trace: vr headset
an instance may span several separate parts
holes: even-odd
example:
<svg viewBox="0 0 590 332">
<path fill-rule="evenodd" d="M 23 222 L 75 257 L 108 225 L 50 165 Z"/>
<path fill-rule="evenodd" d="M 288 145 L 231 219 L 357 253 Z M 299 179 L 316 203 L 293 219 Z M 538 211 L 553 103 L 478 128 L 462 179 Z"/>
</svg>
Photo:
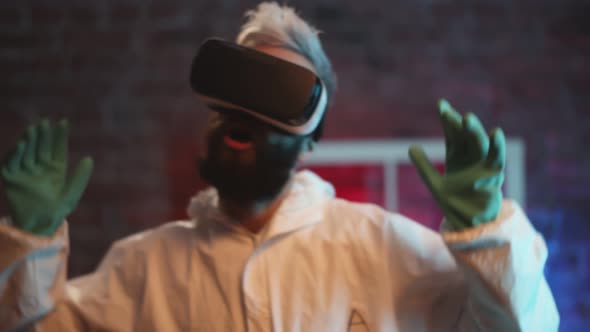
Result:
<svg viewBox="0 0 590 332">
<path fill-rule="evenodd" d="M 228 110 L 242 112 L 282 130 L 295 135 L 309 135 L 317 128 L 327 107 L 328 98 L 326 88 L 320 79 L 311 71 L 306 68 L 273 56 L 229 42 L 218 39 L 208 39 L 201 46 L 193 61 L 190 78 L 192 88 L 209 108 L 216 110 Z"/>
</svg>

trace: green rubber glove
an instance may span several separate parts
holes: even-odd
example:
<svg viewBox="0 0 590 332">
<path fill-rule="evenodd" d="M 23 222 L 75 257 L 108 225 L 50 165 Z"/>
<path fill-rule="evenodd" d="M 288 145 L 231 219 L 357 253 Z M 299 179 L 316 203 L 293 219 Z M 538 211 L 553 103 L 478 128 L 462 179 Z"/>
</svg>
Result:
<svg viewBox="0 0 590 332">
<path fill-rule="evenodd" d="M 502 194 L 501 187 L 504 179 L 505 157 L 505 138 L 501 129 L 497 128 L 493 130 L 489 136 L 476 116 L 470 113 L 462 117 L 452 107 L 446 100 L 442 99 L 439 103 L 440 115 L 445 136 L 446 153 L 445 174 L 441 175 L 432 165 L 421 148 L 417 146 L 412 146 L 409 151 L 410 158 L 418 170 L 421 177 L 433 195 L 439 206 L 442 210 L 446 219 L 455 230 L 459 230 L 495 220 L 499 212 L 502 201 Z"/>
<path fill-rule="evenodd" d="M 93 160 L 87 156 L 79 163 L 70 179 L 66 182 L 68 145 L 68 123 L 64 120 L 57 125 L 52 127 L 47 120 L 43 120 L 38 126 L 29 126 L 13 153 L 3 162 L 0 174 L 5 187 L 7 200 L 14 226 L 20 229 L 39 235 L 52 236 L 63 222 L 65 217 L 71 213 L 77 204 L 87 184 L 93 169 Z"/>
</svg>

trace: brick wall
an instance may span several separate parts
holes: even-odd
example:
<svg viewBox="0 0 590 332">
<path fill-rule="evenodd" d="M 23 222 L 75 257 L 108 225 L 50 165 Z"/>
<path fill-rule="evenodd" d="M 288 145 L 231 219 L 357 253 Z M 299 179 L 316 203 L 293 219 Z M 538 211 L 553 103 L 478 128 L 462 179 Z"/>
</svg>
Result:
<svg viewBox="0 0 590 332">
<path fill-rule="evenodd" d="M 562 314 L 562 331 L 580 331 L 590 323 L 590 156 L 590 42 L 590 3 L 582 1 L 517 0 L 443 1 L 310 0 L 290 2 L 323 31 L 323 40 L 341 80 L 336 104 L 328 116 L 327 138 L 400 138 L 442 135 L 434 106 L 438 97 L 446 96 L 462 111 L 475 111 L 488 127 L 501 125 L 508 135 L 522 137 L 527 145 L 527 210 L 532 220 L 546 238 L 551 251 L 547 274 Z M 233 37 L 238 29 L 242 13 L 257 2 L 232 0 L 116 1 L 40 1 L 26 0 L 0 2 L 0 153 L 8 151 L 26 125 L 43 117 L 54 119 L 68 117 L 72 124 L 72 160 L 92 154 L 97 167 L 82 202 L 71 218 L 72 237 L 71 276 L 91 271 L 113 239 L 181 216 L 185 201 L 200 184 L 192 169 L 204 121 L 204 110 L 195 102 L 187 83 L 187 70 L 197 45 L 207 36 Z"/>
</svg>

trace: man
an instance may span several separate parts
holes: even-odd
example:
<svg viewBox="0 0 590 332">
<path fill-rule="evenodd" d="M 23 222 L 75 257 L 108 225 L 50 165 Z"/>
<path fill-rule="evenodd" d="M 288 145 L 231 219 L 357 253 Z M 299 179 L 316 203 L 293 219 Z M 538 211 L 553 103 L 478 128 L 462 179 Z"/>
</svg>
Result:
<svg viewBox="0 0 590 332">
<path fill-rule="evenodd" d="M 459 116 L 445 101 L 440 104 L 447 145 L 446 174 L 437 173 L 417 146 L 409 154 L 446 216 L 440 235 L 400 215 L 366 204 L 357 204 L 334 198 L 333 187 L 310 172 L 294 173 L 298 162 L 320 138 L 325 110 L 334 91 L 334 76 L 315 31 L 289 8 L 265 2 L 252 11 L 239 36 L 237 45 L 217 40 L 206 41 L 194 62 L 191 83 L 198 94 L 212 109 L 206 136 L 208 148 L 200 163 L 200 173 L 213 187 L 198 194 L 189 205 L 190 220 L 171 223 L 116 242 L 95 273 L 64 283 L 67 251 L 67 224 L 62 221 L 75 208 L 92 170 L 92 159 L 83 159 L 69 180 L 64 177 L 67 160 L 67 123 L 52 126 L 46 121 L 29 129 L 1 170 L 12 217 L 0 226 L 0 325 L 9 330 L 26 327 L 39 331 L 522 331 L 556 331 L 559 317 L 542 271 L 547 254 L 545 244 L 516 203 L 502 199 L 501 187 L 504 167 L 504 135 L 497 129 L 489 137 L 474 115 Z M 236 70 L 256 73 L 245 80 L 222 69 L 237 63 Z M 290 96 L 289 100 L 259 95 L 260 87 Z M 257 88 L 244 95 L 249 82 Z M 290 72 L 288 80 L 280 73 Z"/>
</svg>

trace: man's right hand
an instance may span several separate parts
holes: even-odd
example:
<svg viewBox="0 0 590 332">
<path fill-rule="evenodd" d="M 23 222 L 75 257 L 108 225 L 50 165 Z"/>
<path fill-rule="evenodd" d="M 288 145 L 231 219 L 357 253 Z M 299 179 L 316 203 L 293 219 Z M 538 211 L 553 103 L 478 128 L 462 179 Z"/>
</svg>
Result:
<svg viewBox="0 0 590 332">
<path fill-rule="evenodd" d="M 66 179 L 67 172 L 68 136 L 68 122 L 63 120 L 55 126 L 51 126 L 47 120 L 43 120 L 39 125 L 29 127 L 19 142 L 15 150 L 4 161 L 1 166 L 0 175 L 4 184 L 8 203 L 14 227 L 39 235 L 52 236 L 61 225 L 65 219 L 73 210 L 77 204 L 87 184 L 93 169 L 93 160 L 89 157 L 84 158 L 78 165 L 70 178 Z"/>
</svg>

